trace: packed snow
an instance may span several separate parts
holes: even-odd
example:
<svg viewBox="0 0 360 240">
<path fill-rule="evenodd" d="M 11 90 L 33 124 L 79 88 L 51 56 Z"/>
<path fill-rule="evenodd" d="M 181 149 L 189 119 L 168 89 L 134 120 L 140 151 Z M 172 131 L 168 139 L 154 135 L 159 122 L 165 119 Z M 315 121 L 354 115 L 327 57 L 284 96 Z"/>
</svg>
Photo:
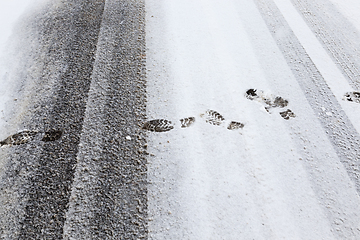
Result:
<svg viewBox="0 0 360 240">
<path fill-rule="evenodd" d="M 148 119 L 163 118 L 175 122 L 174 130 L 164 133 L 151 133 L 149 143 L 150 150 L 149 165 L 149 230 L 151 239 L 338 239 L 343 236 L 354 240 L 359 234 L 359 196 L 354 186 L 312 109 L 277 46 L 253 1 L 147 1 L 147 39 Z M 274 1 L 298 39 L 317 67 L 355 127 L 359 131 L 360 106 L 342 100 L 344 93 L 353 90 L 296 10 L 289 0 Z M 262 104 L 245 98 L 245 92 L 250 88 L 261 89 L 268 95 L 280 96 L 290 101 L 288 106 L 297 116 L 287 121 L 281 118 L 278 108 L 267 113 Z M 208 124 L 202 116 L 207 109 L 217 110 L 227 120 L 245 123 L 244 129 L 233 131 L 226 130 L 226 125 L 216 126 Z M 188 128 L 180 128 L 179 119 L 191 116 L 196 118 L 195 124 Z M 323 112 L 329 113 L 324 104 Z"/>
</svg>

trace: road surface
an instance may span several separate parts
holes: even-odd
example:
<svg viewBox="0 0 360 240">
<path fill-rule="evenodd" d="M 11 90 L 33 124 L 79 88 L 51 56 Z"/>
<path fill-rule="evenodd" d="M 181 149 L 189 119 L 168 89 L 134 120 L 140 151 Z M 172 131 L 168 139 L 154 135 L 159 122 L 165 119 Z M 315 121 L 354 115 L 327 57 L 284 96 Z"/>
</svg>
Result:
<svg viewBox="0 0 360 240">
<path fill-rule="evenodd" d="M 124 1 L 114 0 L 35 2 L 19 18 L 4 53 L 6 60 L 1 66 L 1 82 L 7 90 L 2 90 L 0 127 L 2 140 L 7 139 L 0 151 L 0 235 L 2 239 L 270 239 L 360 239 L 360 233 L 360 92 L 360 74 L 360 3 L 354 0 L 339 1 L 335 0 L 304 1 L 294 0 L 218 0 Z M 24 133 L 24 129 L 35 131 L 33 136 L 20 145 L 8 144 L 16 132 Z M 61 137 L 44 137 L 55 131 L 61 131 Z"/>
</svg>

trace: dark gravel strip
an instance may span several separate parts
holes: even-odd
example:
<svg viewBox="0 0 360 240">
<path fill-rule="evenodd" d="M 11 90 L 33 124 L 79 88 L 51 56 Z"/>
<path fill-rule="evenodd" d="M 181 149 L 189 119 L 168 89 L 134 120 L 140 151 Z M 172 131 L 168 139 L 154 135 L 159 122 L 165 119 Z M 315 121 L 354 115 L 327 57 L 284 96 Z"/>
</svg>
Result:
<svg viewBox="0 0 360 240">
<path fill-rule="evenodd" d="M 353 126 L 328 86 L 322 76 L 289 26 L 279 10 L 272 1 L 254 0 L 269 30 L 272 35 L 299 84 L 302 89 L 304 94 L 323 127 L 338 156 L 356 187 L 358 193 L 360 193 L 360 173 L 359 169 L 360 151 L 360 138 L 359 134 Z M 326 108 L 327 112 L 331 112 L 331 115 L 327 115 L 322 109 L 322 107 Z"/>
<path fill-rule="evenodd" d="M 62 130 L 63 134 L 60 140 L 52 142 L 42 142 L 38 139 L 28 144 L 17 147 L 13 145 L 9 151 L 9 159 L 2 175 L 0 192 L 4 193 L 2 200 L 5 204 L 0 212 L 4 224 L 0 227 L 2 239 L 61 239 L 74 175 L 74 171 L 86 105 L 88 92 L 90 85 L 101 21 L 105 2 L 104 0 L 78 1 L 67 0 L 50 2 L 29 17 L 25 29 L 30 29 L 21 41 L 35 44 L 23 45 L 21 50 L 32 53 L 21 60 L 23 65 L 21 76 L 25 78 L 21 91 L 36 96 L 23 101 L 23 108 L 17 110 L 25 111 L 22 126 L 26 128 L 39 130 L 43 132 L 51 129 Z M 44 92 L 44 88 L 46 92 L 43 99 L 35 92 Z M 37 72 L 37 78 L 32 78 L 28 75 L 34 76 L 31 71 Z M 26 50 L 27 46 L 33 50 Z"/>
<path fill-rule="evenodd" d="M 143 1 L 124 0 L 107 0 L 100 34 L 98 48 L 84 124 L 74 182 L 64 232 L 65 239 L 142 239 L 147 238 L 147 184 L 146 137 L 141 128 L 146 119 L 145 46 L 145 10 Z"/>
<path fill-rule="evenodd" d="M 65 220 L 65 215 L 68 205 L 71 187 L 74 175 L 74 168 L 77 161 L 78 146 L 80 138 L 88 94 L 95 57 L 96 48 L 104 6 L 104 0 L 95 0 L 91 1 L 69 1 L 68 4 L 73 4 L 77 10 L 68 15 L 72 20 L 53 22 L 54 25 L 49 24 L 50 29 L 44 28 L 44 35 L 48 31 L 57 31 L 60 39 L 52 39 L 57 44 L 50 50 L 54 51 L 53 57 L 57 57 L 56 52 L 60 50 L 66 59 L 66 71 L 59 80 L 54 92 L 54 100 L 51 104 L 51 109 L 43 122 L 46 129 L 59 129 L 64 131 L 61 141 L 45 144 L 39 158 L 38 166 L 29 178 L 28 199 L 24 218 L 20 234 L 20 239 L 61 239 L 63 234 L 63 227 Z"/>
</svg>

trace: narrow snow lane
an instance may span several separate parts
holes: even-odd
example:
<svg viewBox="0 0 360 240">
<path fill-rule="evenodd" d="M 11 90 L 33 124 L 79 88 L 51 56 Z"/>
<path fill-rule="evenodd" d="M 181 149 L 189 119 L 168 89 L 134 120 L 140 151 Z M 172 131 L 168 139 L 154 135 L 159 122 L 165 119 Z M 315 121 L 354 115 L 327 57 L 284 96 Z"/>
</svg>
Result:
<svg viewBox="0 0 360 240">
<path fill-rule="evenodd" d="M 148 194 L 149 222 L 149 238 L 154 239 L 355 239 L 360 235 L 359 223 L 360 200 L 354 184 L 340 160 L 344 160 L 328 137 L 318 112 L 306 94 L 279 44 L 288 35 L 286 27 L 274 37 L 268 29 L 269 22 L 263 14 L 273 11 L 269 6 L 276 7 L 275 3 L 258 1 L 211 1 L 147 1 L 147 43 L 148 119 L 166 119 L 174 122 L 174 129 L 168 132 L 149 133 Z M 245 92 L 251 88 L 262 90 L 268 95 L 281 96 L 289 101 L 289 105 L 283 109 L 274 108 L 267 112 L 262 104 L 245 98 Z M 219 112 L 226 119 L 218 126 L 206 122 L 208 109 Z M 187 128 L 182 128 L 179 120 L 186 117 L 195 117 L 195 123 Z M 286 121 L 278 113 L 290 108 L 297 116 Z M 303 45 L 293 42 L 293 52 L 307 58 Z M 232 120 L 246 124 L 243 129 L 228 130 L 227 126 Z M 340 88 L 339 93 L 329 100 L 334 102 L 335 111 L 341 111 Z M 291 2 L 276 1 L 286 14 L 292 13 L 285 5 Z M 317 74 L 318 69 L 309 66 L 299 70 Z M 276 14 L 276 19 L 283 18 L 279 10 Z M 357 152 L 348 151 L 356 158 Z M 330 61 L 326 54 L 323 61 Z M 330 62 L 323 69 L 335 64 Z M 332 106 L 332 102 L 324 105 Z"/>
</svg>

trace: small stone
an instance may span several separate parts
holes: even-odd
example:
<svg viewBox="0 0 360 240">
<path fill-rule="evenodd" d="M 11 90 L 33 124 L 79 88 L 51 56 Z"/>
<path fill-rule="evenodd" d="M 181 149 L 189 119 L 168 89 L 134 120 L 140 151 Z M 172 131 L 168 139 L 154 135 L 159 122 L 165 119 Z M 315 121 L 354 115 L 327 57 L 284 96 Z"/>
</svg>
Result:
<svg viewBox="0 0 360 240">
<path fill-rule="evenodd" d="M 131 140 L 131 137 L 130 136 L 126 136 L 126 140 Z"/>
</svg>

